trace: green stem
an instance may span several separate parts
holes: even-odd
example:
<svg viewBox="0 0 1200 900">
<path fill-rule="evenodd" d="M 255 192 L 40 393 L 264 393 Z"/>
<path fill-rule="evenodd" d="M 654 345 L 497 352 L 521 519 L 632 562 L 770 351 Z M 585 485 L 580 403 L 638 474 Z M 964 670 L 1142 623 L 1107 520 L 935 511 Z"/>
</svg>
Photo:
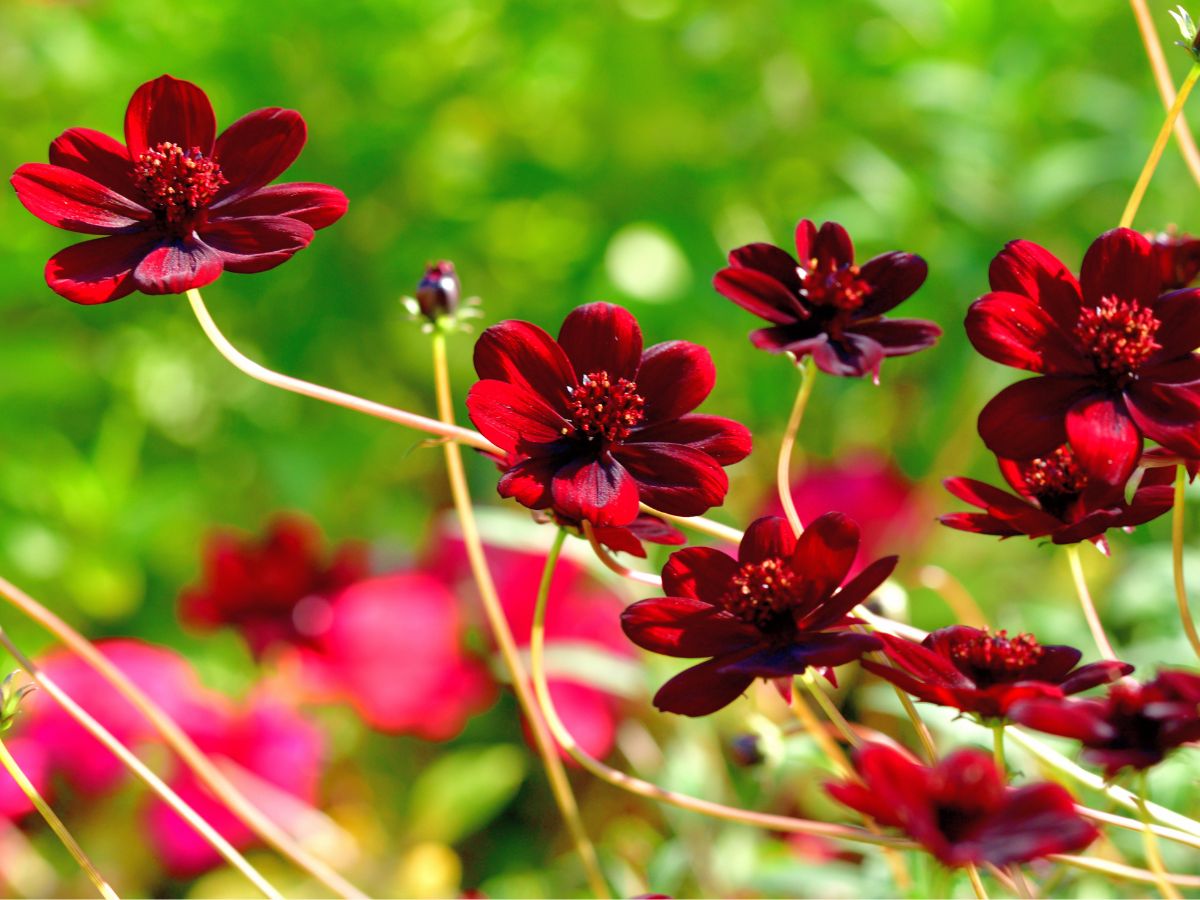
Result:
<svg viewBox="0 0 1200 900">
<path fill-rule="evenodd" d="M 794 532 L 798 535 L 803 531 L 803 525 L 796 510 L 790 487 L 790 462 L 798 431 L 815 382 L 815 364 L 812 357 L 808 355 L 800 365 L 801 381 L 780 447 L 777 463 L 777 490 L 786 517 Z"/>
<path fill-rule="evenodd" d="M 1002 722 L 992 726 L 993 736 L 993 750 L 994 762 L 1002 777 L 1007 780 L 1008 773 L 1006 761 L 1004 742 L 1004 734 L 1005 724 Z"/>
<path fill-rule="evenodd" d="M 1185 466 L 1179 465 L 1176 472 L 1172 518 L 1172 553 L 1174 584 L 1180 618 L 1185 634 L 1195 653 L 1200 657 L 1200 638 L 1189 606 L 1184 569 L 1184 546 L 1185 504 L 1187 480 L 1187 470 Z"/>
</svg>

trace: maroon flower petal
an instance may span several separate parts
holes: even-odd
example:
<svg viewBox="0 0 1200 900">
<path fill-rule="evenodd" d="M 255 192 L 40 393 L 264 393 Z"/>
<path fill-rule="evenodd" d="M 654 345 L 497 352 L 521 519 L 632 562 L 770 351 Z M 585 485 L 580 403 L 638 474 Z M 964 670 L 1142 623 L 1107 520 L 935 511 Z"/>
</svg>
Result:
<svg viewBox="0 0 1200 900">
<path fill-rule="evenodd" d="M 717 656 L 742 650 L 762 640 L 758 630 L 723 608 L 689 597 L 669 597 L 641 601 L 633 604 L 621 614 L 622 628 L 631 641 L 644 649 L 671 657 L 692 658 Z"/>
<path fill-rule="evenodd" d="M 513 466 L 502 475 L 498 483 L 498 492 L 501 497 L 511 498 L 531 509 L 544 509 L 550 507 L 553 502 L 551 486 L 554 475 L 565 463 L 563 458 L 551 456 L 530 458 Z"/>
<path fill-rule="evenodd" d="M 1079 275 L 1083 296 L 1088 305 L 1099 304 L 1104 297 L 1116 297 L 1123 300 L 1136 300 L 1144 304 L 1152 304 L 1160 292 L 1161 278 L 1149 241 L 1142 234 L 1127 228 L 1117 228 L 1104 233 L 1093 242 L 1085 255 Z"/>
<path fill-rule="evenodd" d="M 813 359 L 820 370 L 832 375 L 846 377 L 862 377 L 869 374 L 877 380 L 880 366 L 884 357 L 883 347 L 876 341 L 864 334 L 846 332 L 837 340 L 830 340 L 815 347 L 812 352 Z"/>
<path fill-rule="evenodd" d="M 554 506 L 572 518 L 585 519 L 598 526 L 625 525 L 633 521 L 638 513 L 639 485 L 621 463 L 612 459 L 574 459 L 556 472 L 551 483 Z"/>
<path fill-rule="evenodd" d="M 738 562 L 725 553 L 714 548 L 704 547 L 689 547 L 672 553 L 662 572 L 664 592 L 669 595 L 695 598 L 714 605 L 721 605 L 732 579 L 740 569 Z"/>
<path fill-rule="evenodd" d="M 1200 385 L 1173 385 L 1136 382 L 1126 389 L 1125 406 L 1133 421 L 1145 436 L 1182 455 L 1191 458 L 1200 457 Z"/>
<path fill-rule="evenodd" d="M 568 389 L 578 383 L 573 370 L 562 349 L 548 333 L 529 322 L 512 320 L 499 323 L 486 329 L 476 343 L 474 350 L 474 366 L 480 378 L 506 382 L 526 389 L 538 395 L 561 413 L 567 412 L 569 398 Z"/>
<path fill-rule="evenodd" d="M 246 196 L 216 203 L 211 208 L 213 219 L 267 216 L 286 216 L 308 224 L 315 230 L 329 226 L 342 217 L 348 208 L 348 200 L 343 192 L 330 186 L 318 183 L 296 182 L 268 186 Z"/>
<path fill-rule="evenodd" d="M 1058 322 L 1070 327 L 1078 319 L 1081 303 L 1081 291 L 1076 278 L 1060 260 L 1040 246 L 1024 240 L 1017 240 L 1009 243 L 992 261 L 989 272 L 991 290 L 1021 294 L 1034 300 Z"/>
<path fill-rule="evenodd" d="M 685 341 L 671 341 L 650 346 L 643 354 L 637 377 L 638 391 L 645 399 L 643 420 L 647 425 L 676 419 L 696 408 L 710 393 L 715 382 L 716 372 L 710 354 L 704 347 Z"/>
<path fill-rule="evenodd" d="M 777 516 L 767 516 L 755 520 L 745 531 L 738 549 L 738 560 L 741 564 L 762 562 L 771 559 L 787 559 L 795 553 L 797 539 L 792 527 L 785 518 Z"/>
<path fill-rule="evenodd" d="M 1151 307 L 1160 324 L 1153 339 L 1162 346 L 1146 361 L 1146 366 L 1152 366 L 1156 363 L 1190 355 L 1200 346 L 1200 290 L 1190 289 L 1171 292 L 1158 297 Z"/>
<path fill-rule="evenodd" d="M 807 219 L 802 219 L 797 224 L 794 234 L 794 241 L 797 253 L 797 260 L 807 268 L 811 261 L 816 255 L 815 242 L 816 244 L 817 228 L 815 223 Z"/>
<path fill-rule="evenodd" d="M 125 137 L 131 159 L 135 160 L 148 149 L 162 142 L 173 142 L 187 151 L 196 146 L 205 155 L 211 155 L 216 133 L 215 115 L 206 94 L 195 84 L 164 75 L 140 86 L 130 100 L 125 117 Z"/>
<path fill-rule="evenodd" d="M 722 417 L 699 414 L 689 414 L 675 420 L 635 430 L 628 439 L 629 443 L 670 443 L 686 445 L 709 455 L 723 466 L 733 465 L 748 456 L 752 448 L 752 438 L 748 429 L 740 423 Z"/>
<path fill-rule="evenodd" d="M 1102 703 L 1095 701 L 1064 701 L 1030 700 L 1016 704 L 1008 710 L 1008 716 L 1014 722 L 1040 731 L 1089 743 L 1098 743 L 1112 739 L 1116 733 L 1114 728 L 1102 718 Z"/>
<path fill-rule="evenodd" d="M 1190 354 L 1185 356 L 1142 367 L 1139 372 L 1139 380 L 1174 385 L 1190 384 L 1194 382 L 1200 382 L 1200 355 Z"/>
<path fill-rule="evenodd" d="M 860 317 L 865 318 L 882 315 L 907 299 L 919 289 L 926 279 L 928 268 L 924 259 L 914 254 L 899 252 L 890 252 L 873 258 L 861 267 L 860 278 L 871 285 L 871 289 L 858 313 Z"/>
<path fill-rule="evenodd" d="M 756 270 L 768 275 L 793 292 L 800 288 L 801 282 L 797 269 L 797 262 L 784 250 L 774 245 L 763 242 L 756 242 L 735 249 L 727 255 L 731 267 Z"/>
<path fill-rule="evenodd" d="M 467 405 L 470 418 L 482 434 L 498 446 L 509 452 L 531 444 L 551 444 L 561 439 L 563 429 L 569 424 L 538 395 L 523 387 L 496 380 L 483 380 L 473 385 L 468 394 Z"/>
<path fill-rule="evenodd" d="M 687 543 L 687 538 L 685 534 L 659 518 L 646 514 L 641 514 L 626 529 L 640 541 L 646 541 L 662 545 L 683 545 Z"/>
<path fill-rule="evenodd" d="M 704 716 L 717 711 L 737 699 L 753 682 L 753 677 L 721 671 L 718 658 L 690 668 L 673 677 L 660 688 L 652 701 L 658 710 L 694 717 Z"/>
<path fill-rule="evenodd" d="M 133 270 L 141 260 L 156 244 L 155 239 L 143 233 L 105 237 L 76 244 L 63 249 L 48 261 L 45 271 L 46 280 L 51 289 L 68 300 L 82 304 L 98 304 L 120 299 L 136 290 L 137 286 L 133 279 Z"/>
<path fill-rule="evenodd" d="M 1059 684 L 1067 674 L 1079 661 L 1082 655 L 1081 651 L 1076 648 L 1064 645 L 1043 645 L 1041 656 L 1037 663 L 1024 669 L 1022 680 L 1029 681 L 1044 681 Z"/>
<path fill-rule="evenodd" d="M 795 292 L 784 283 L 768 274 L 756 269 L 731 267 L 720 270 L 714 278 L 713 285 L 716 291 L 744 309 L 770 322 L 782 325 L 807 318 L 809 314 L 800 303 Z"/>
<path fill-rule="evenodd" d="M 751 342 L 756 348 L 775 353 L 791 352 L 799 359 L 815 351 L 829 341 L 829 336 L 823 332 L 813 335 L 814 324 L 803 323 L 779 325 L 752 331 L 749 336 Z"/>
<path fill-rule="evenodd" d="M 222 273 L 223 266 L 220 254 L 200 241 L 173 241 L 155 247 L 146 254 L 134 269 L 133 278 L 138 290 L 148 294 L 174 294 L 205 286 L 215 280 Z"/>
<path fill-rule="evenodd" d="M 954 689 L 971 689 L 976 687 L 974 681 L 961 672 L 950 660 L 946 654 L 930 647 L 890 635 L 881 635 L 884 651 L 890 660 L 907 673 L 926 682 L 937 683 Z M 890 677 L 881 671 L 884 667 L 875 664 L 873 671 L 885 677 Z M 937 637 L 941 632 L 934 632 L 929 638 Z"/>
<path fill-rule="evenodd" d="M 1066 418 L 1068 410 L 1091 391 L 1091 385 L 1084 380 L 1042 376 L 1018 382 L 1005 388 L 984 407 L 978 419 L 978 431 L 988 449 L 998 456 L 1010 459 L 1030 459 L 1046 456 L 1067 441 Z"/>
<path fill-rule="evenodd" d="M 131 199 L 137 199 L 142 195 L 133 179 L 133 163 L 125 146 L 109 136 L 101 132 L 85 128 L 73 128 L 67 130 L 52 142 L 49 149 L 49 163 L 73 170 L 98 182 L 116 193 Z"/>
<path fill-rule="evenodd" d="M 623 308 L 609 303 L 597 302 L 578 307 L 568 314 L 559 332 L 558 342 L 579 378 L 589 373 L 604 371 L 614 380 L 622 377 L 636 381 L 643 348 L 642 333 L 635 317 Z"/>
<path fill-rule="evenodd" d="M 898 556 L 888 556 L 875 561 L 867 566 L 840 590 L 824 603 L 819 606 L 808 616 L 797 622 L 797 628 L 817 630 L 835 626 L 858 605 L 868 599 L 873 592 L 892 574 L 898 562 Z"/>
<path fill-rule="evenodd" d="M 983 534 L 1004 537 L 1018 536 L 1024 532 L 986 513 L 951 513 L 938 516 L 938 521 L 945 526 L 971 533 Z"/>
<path fill-rule="evenodd" d="M 22 205 L 35 216 L 51 225 L 73 232 L 98 235 L 122 233 L 141 228 L 149 215 L 147 210 L 87 176 L 61 166 L 39 163 L 27 163 L 18 168 L 10 180 Z"/>
<path fill-rule="evenodd" d="M 1114 682 L 1134 671 L 1134 665 L 1114 660 L 1106 660 L 1092 663 L 1081 667 L 1060 682 L 1059 687 L 1065 695 L 1076 694 L 1097 686 Z"/>
<path fill-rule="evenodd" d="M 301 115 L 293 110 L 274 107 L 252 111 L 236 121 L 223 131 L 216 140 L 214 154 L 227 181 L 217 194 L 216 202 L 236 200 L 268 184 L 285 171 L 297 158 L 306 141 L 306 125 Z"/>
<path fill-rule="evenodd" d="M 854 782 L 835 782 L 824 785 L 827 793 L 838 802 L 867 816 L 882 825 L 896 827 L 901 825 L 896 808 L 889 803 L 868 787 Z"/>
<path fill-rule="evenodd" d="M 1010 793 L 1001 809 L 987 819 L 983 825 L 970 839 L 956 847 L 956 854 L 961 854 L 964 861 L 983 860 L 1000 867 L 1044 857 L 1051 854 L 1082 851 L 1099 836 L 1099 831 L 1075 811 L 1075 803 L 1070 793 L 1060 786 L 1052 784 L 1037 784 L 1016 789 Z"/>
<path fill-rule="evenodd" d="M 728 490 L 728 477 L 719 463 L 706 453 L 684 445 L 667 443 L 632 443 L 614 448 L 613 455 L 625 468 L 636 482 L 641 501 L 659 511 L 673 515 L 686 516 L 699 515 L 722 503 Z"/>
<path fill-rule="evenodd" d="M 1093 395 L 1084 398 L 1071 407 L 1066 418 L 1067 437 L 1078 463 L 1089 475 L 1112 485 L 1124 484 L 1137 464 L 1142 450 L 1141 436 L 1122 399 Z"/>
<path fill-rule="evenodd" d="M 861 323 L 853 323 L 850 327 L 855 334 L 864 335 L 882 346 L 884 357 L 895 357 L 909 355 L 934 346 L 942 333 L 942 329 L 933 322 L 916 319 L 880 319 L 876 321 Z"/>
<path fill-rule="evenodd" d="M 200 233 L 201 240 L 220 254 L 225 270 L 237 273 L 253 273 L 267 270 L 281 264 L 310 243 L 314 235 L 313 229 L 303 222 L 282 216 L 265 216 L 211 221 L 205 225 Z"/>
<path fill-rule="evenodd" d="M 798 257 L 802 266 L 813 257 L 821 260 L 832 259 L 838 266 L 851 265 L 854 261 L 854 248 L 850 237 L 844 227 L 837 223 L 829 221 L 822 224 L 814 238 L 809 238 L 811 227 L 804 229 L 804 238 L 811 241 L 808 255 L 800 253 Z M 796 236 L 797 248 L 799 252 L 802 239 L 801 229 L 798 225 Z"/>
<path fill-rule="evenodd" d="M 859 526 L 845 514 L 830 511 L 811 522 L 796 541 L 791 561 L 791 570 L 802 578 L 801 608 L 829 597 L 844 580 L 855 560 L 861 536 Z"/>
<path fill-rule="evenodd" d="M 965 325 L 970 342 L 980 354 L 998 363 L 1039 373 L 1060 374 L 1090 374 L 1091 368 L 1083 358 L 1075 340 L 1065 332 L 1047 310 L 1032 299 L 1015 293 L 995 292 L 978 299 L 968 310 Z"/>
<path fill-rule="evenodd" d="M 728 673 L 738 673 L 755 677 L 775 678 L 801 674 L 808 668 L 834 667 L 857 660 L 865 653 L 880 649 L 881 645 L 878 636 L 848 631 L 844 632 L 811 634 L 798 637 L 794 643 L 786 645 L 766 645 L 753 653 L 737 655 L 733 657 L 717 658 L 714 662 L 724 661 L 721 670 Z"/>
<path fill-rule="evenodd" d="M 1063 525 L 1060 520 L 1037 508 L 1020 498 L 1009 494 L 991 485 L 969 478 L 951 478 L 942 482 L 947 490 L 960 500 L 986 509 L 991 516 L 1003 523 L 1007 523 L 1022 533 L 1035 537 L 1050 533 Z"/>
</svg>

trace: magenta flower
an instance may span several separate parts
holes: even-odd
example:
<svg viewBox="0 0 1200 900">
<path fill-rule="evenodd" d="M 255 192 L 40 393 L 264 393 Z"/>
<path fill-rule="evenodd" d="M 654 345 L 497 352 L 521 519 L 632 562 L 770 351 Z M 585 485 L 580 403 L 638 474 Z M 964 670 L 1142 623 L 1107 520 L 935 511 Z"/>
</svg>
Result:
<svg viewBox="0 0 1200 900">
<path fill-rule="evenodd" d="M 48 260 L 45 275 L 49 287 L 70 301 L 86 304 L 108 303 L 136 291 L 151 294 L 179 293 L 211 283 L 223 272 L 252 273 L 274 268 L 311 243 L 315 230 L 329 226 L 344 214 L 348 202 L 340 190 L 319 183 L 270 184 L 296 160 L 306 140 L 305 120 L 295 111 L 269 107 L 249 113 L 217 136 L 215 117 L 207 95 L 196 85 L 164 75 L 136 89 L 125 115 L 125 144 L 92 129 L 70 128 L 50 144 L 50 164 L 30 163 L 21 166 L 10 179 L 22 204 L 39 219 L 64 230 L 105 237 L 69 246 Z"/>
<path fill-rule="evenodd" d="M 1145 437 L 1186 456 L 1200 456 L 1200 354 L 1200 290 L 1163 291 L 1162 275 L 1149 240 L 1130 229 L 1115 229 L 1098 237 L 1085 256 L 1078 282 L 1062 263 L 1041 247 L 1024 241 L 1012 241 L 993 261 L 990 274 L 992 292 L 973 303 L 966 318 L 967 335 L 980 353 L 996 362 L 1037 373 L 1037 377 L 1010 385 L 988 403 L 979 417 L 979 433 L 990 450 L 1006 459 L 1046 458 L 1065 442 L 1070 444 L 1078 464 L 1089 476 L 1112 485 L 1123 485 L 1139 461 Z"/>
<path fill-rule="evenodd" d="M 586 519 L 596 526 L 627 526 L 637 518 L 639 501 L 672 515 L 698 515 L 723 502 L 729 483 L 723 467 L 742 460 L 752 449 L 749 431 L 729 419 L 691 413 L 707 396 L 715 383 L 715 369 L 706 349 L 684 341 L 662 342 L 643 351 L 642 332 L 631 313 L 610 304 L 593 302 L 569 313 L 556 340 L 534 324 L 512 320 L 487 328 L 476 344 L 474 358 L 479 380 L 466 398 L 469 414 L 476 427 L 505 453 L 510 466 L 499 481 L 499 493 L 535 510 L 551 509 L 569 520 Z"/>
<path fill-rule="evenodd" d="M 890 575 L 898 560 L 894 556 L 877 560 L 839 589 L 856 557 L 860 535 L 855 523 L 839 513 L 829 513 L 813 521 L 797 540 L 786 519 L 770 517 L 757 520 L 745 531 L 736 560 L 714 548 L 690 547 L 673 553 L 662 572 L 665 596 L 632 604 L 621 616 L 624 633 L 639 647 L 668 656 L 684 658 L 712 658 L 673 677 L 655 694 L 654 705 L 661 710 L 692 716 L 707 715 L 726 706 L 744 692 L 756 678 L 789 679 L 811 667 L 826 669 L 849 662 L 881 646 L 877 637 L 847 630 L 861 621 L 848 615 Z"/>
<path fill-rule="evenodd" d="M 919 765 L 905 753 L 881 744 L 867 744 L 854 754 L 854 765 L 863 781 L 827 784 L 827 791 L 836 800 L 886 826 L 898 828 L 949 867 L 990 864 L 1001 867 L 1057 854 L 1081 851 L 1100 835 L 1097 829 L 1078 814 L 1071 794 L 1059 785 L 1044 783 L 1009 789 L 988 753 L 970 749 L 958 749 L 932 768 Z"/>
<path fill-rule="evenodd" d="M 811 354 L 819 369 L 831 375 L 877 377 L 884 357 L 908 355 L 934 345 L 942 330 L 934 323 L 915 319 L 886 319 L 883 315 L 908 298 L 923 284 L 928 270 L 925 261 L 917 255 L 895 252 L 877 256 L 859 267 L 854 262 L 854 247 L 843 226 L 828 221 L 818 230 L 812 220 L 800 220 L 795 232 L 796 258 L 777 246 L 758 242 L 738 248 L 729 253 L 730 266 L 718 272 L 713 281 L 717 291 L 738 305 L 773 324 L 750 334 L 754 346 L 776 353 L 791 352 L 799 359 Z"/>
<path fill-rule="evenodd" d="M 1133 665 L 1115 661 L 1100 661 L 1077 667 L 1082 652 L 1066 645 L 1040 645 L 1029 633 L 1009 638 L 1004 630 L 994 634 L 968 626 L 956 625 L 933 631 L 919 644 L 890 635 L 880 635 L 884 651 L 895 667 L 864 660 L 863 667 L 924 701 L 951 707 L 991 720 L 1004 718 L 1012 705 L 1026 699 L 1058 699 L 1119 679 L 1133 671 Z"/>
</svg>

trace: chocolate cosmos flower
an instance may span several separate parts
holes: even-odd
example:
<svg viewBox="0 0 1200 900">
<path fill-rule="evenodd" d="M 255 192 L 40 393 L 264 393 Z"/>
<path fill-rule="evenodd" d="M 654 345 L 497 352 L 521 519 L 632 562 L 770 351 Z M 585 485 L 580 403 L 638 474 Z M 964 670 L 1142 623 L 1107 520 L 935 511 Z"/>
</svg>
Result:
<svg viewBox="0 0 1200 900">
<path fill-rule="evenodd" d="M 956 750 L 931 769 L 920 765 L 903 752 L 881 744 L 867 744 L 854 754 L 854 764 L 863 782 L 831 783 L 826 789 L 836 800 L 872 818 L 881 825 L 899 828 L 949 868 L 989 863 L 999 867 L 1086 848 L 1100 833 L 1076 812 L 1073 798 L 1062 786 L 1044 783 L 1009 789 L 987 753 L 969 749 Z"/>
<path fill-rule="evenodd" d="M 864 660 L 863 667 L 924 701 L 958 709 L 989 719 L 1003 718 L 1014 703 L 1031 698 L 1059 699 L 1114 680 L 1130 673 L 1134 666 L 1116 661 L 1100 661 L 1077 668 L 1081 651 L 1065 645 L 1039 645 L 1032 635 L 1022 634 L 1010 639 L 1004 630 L 992 635 L 987 631 L 957 624 L 932 632 L 919 644 L 889 635 L 880 635 L 885 653 L 896 668 Z"/>
<path fill-rule="evenodd" d="M 45 273 L 48 286 L 71 301 L 87 304 L 110 302 L 137 291 L 149 294 L 177 293 L 209 284 L 223 272 L 254 273 L 276 267 L 312 241 L 314 230 L 333 224 L 348 208 L 342 191 L 314 182 L 268 185 L 293 163 L 306 141 L 306 123 L 296 111 L 267 107 L 247 114 L 217 136 L 215 117 L 207 95 L 196 85 L 164 75 L 136 89 L 125 115 L 125 144 L 92 129 L 70 128 L 50 144 L 50 164 L 27 163 L 10 179 L 22 204 L 39 219 L 67 231 L 106 236 L 70 246 L 49 259 Z"/>
<path fill-rule="evenodd" d="M 1194 351 L 1200 344 L 1200 290 L 1164 291 L 1163 275 L 1149 240 L 1132 230 L 1120 228 L 1101 235 L 1086 252 L 1078 282 L 1062 263 L 1041 247 L 1025 241 L 1012 241 L 993 261 L 990 272 L 992 292 L 972 304 L 966 319 L 967 335 L 980 353 L 994 361 L 1037 373 L 1038 377 L 1012 384 L 990 401 L 979 416 L 979 433 L 991 451 L 1007 459 L 1044 458 L 1065 442 L 1070 444 L 1078 464 L 1088 475 L 1116 486 L 1124 483 L 1138 462 L 1145 436 L 1183 455 L 1200 456 L 1200 357 Z"/>
<path fill-rule="evenodd" d="M 1153 234 L 1146 234 L 1151 243 L 1154 258 L 1158 264 L 1164 291 L 1185 288 L 1192 284 L 1200 273 L 1200 240 L 1188 234 L 1178 234 L 1170 230 Z"/>
<path fill-rule="evenodd" d="M 610 304 L 594 303 L 573 310 L 563 323 L 557 341 L 531 322 L 507 321 L 486 329 L 475 346 L 474 361 L 480 378 L 468 395 L 467 406 L 474 425 L 506 454 L 509 466 L 499 482 L 499 493 L 535 510 L 550 509 L 569 520 L 587 519 L 595 526 L 628 525 L 637 517 L 639 501 L 674 515 L 696 516 L 723 502 L 729 483 L 722 467 L 743 459 L 751 450 L 751 434 L 741 425 L 728 419 L 690 413 L 712 390 L 716 373 L 707 349 L 684 341 L 662 342 L 643 351 L 641 330 L 631 313 Z"/>
<path fill-rule="evenodd" d="M 1024 534 L 1032 538 L 1050 537 L 1054 544 L 1069 544 L 1090 540 L 1107 555 L 1106 529 L 1135 526 L 1152 520 L 1173 507 L 1173 469 L 1162 467 L 1147 468 L 1130 502 L 1126 502 L 1122 489 L 1091 478 L 1081 469 L 1070 446 L 1065 444 L 1043 458 L 1021 462 L 998 458 L 999 469 L 1017 496 L 971 478 L 951 478 L 943 482 L 947 490 L 957 498 L 985 510 L 980 513 L 951 513 L 938 518 L 943 524 L 959 530 L 1006 537 Z"/>
<path fill-rule="evenodd" d="M 753 345 L 771 352 L 791 352 L 799 359 L 811 354 L 818 368 L 829 374 L 843 376 L 871 375 L 877 380 L 883 358 L 911 354 L 933 345 L 942 332 L 936 324 L 923 320 L 882 318 L 886 313 L 913 294 L 923 284 L 928 270 L 925 261 L 917 255 L 895 252 L 877 256 L 860 267 L 854 264 L 854 250 L 850 237 L 841 225 L 827 221 L 819 229 L 808 219 L 799 222 L 795 234 L 797 257 L 774 245 L 756 242 L 730 252 L 729 265 L 714 277 L 714 288 L 733 302 L 773 324 L 750 334 Z"/>
<path fill-rule="evenodd" d="M 841 513 L 829 513 L 813 521 L 797 540 L 785 518 L 769 517 L 757 520 L 745 531 L 736 560 L 713 548 L 693 547 L 674 552 L 662 572 L 665 596 L 634 603 L 622 615 L 622 626 L 633 643 L 657 653 L 680 658 L 713 657 L 669 680 L 653 698 L 657 709 L 692 716 L 707 715 L 727 705 L 748 688 L 755 678 L 789 679 L 811 667 L 828 668 L 847 663 L 880 646 L 879 638 L 846 630 L 860 621 L 848 615 L 892 573 L 897 557 L 878 559 L 839 590 L 858 552 L 859 528 Z"/>
</svg>

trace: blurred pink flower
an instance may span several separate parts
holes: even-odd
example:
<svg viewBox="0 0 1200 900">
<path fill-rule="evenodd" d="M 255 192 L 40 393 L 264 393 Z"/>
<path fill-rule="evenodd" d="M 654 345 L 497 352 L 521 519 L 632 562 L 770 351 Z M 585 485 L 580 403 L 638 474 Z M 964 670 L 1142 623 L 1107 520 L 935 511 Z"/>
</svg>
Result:
<svg viewBox="0 0 1200 900">
<path fill-rule="evenodd" d="M 46 796 L 50 788 L 49 763 L 45 751 L 37 742 L 26 737 L 6 738 L 5 745 L 29 780 L 40 793 Z M 0 818 L 16 820 L 33 811 L 33 807 L 24 792 L 6 771 L 0 774 Z"/>
</svg>

